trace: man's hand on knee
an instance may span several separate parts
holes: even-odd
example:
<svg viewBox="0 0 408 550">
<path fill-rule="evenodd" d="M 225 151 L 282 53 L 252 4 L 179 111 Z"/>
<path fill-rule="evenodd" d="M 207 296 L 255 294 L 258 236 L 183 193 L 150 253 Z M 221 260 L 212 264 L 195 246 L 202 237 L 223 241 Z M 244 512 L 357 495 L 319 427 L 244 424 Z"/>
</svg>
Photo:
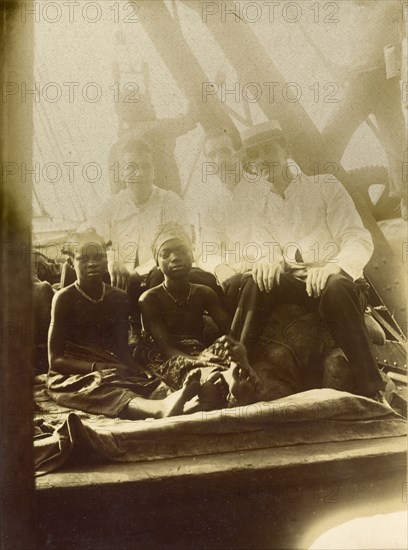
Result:
<svg viewBox="0 0 408 550">
<path fill-rule="evenodd" d="M 125 290 L 127 290 L 130 275 L 126 267 L 123 264 L 115 263 L 109 266 L 109 271 L 111 278 L 112 286 Z"/>
<path fill-rule="evenodd" d="M 309 267 L 306 282 L 306 290 L 307 294 L 311 297 L 319 297 L 324 289 L 327 283 L 328 278 L 332 275 L 341 273 L 340 267 L 334 263 L 328 263 L 323 266 L 310 268 Z"/>
<path fill-rule="evenodd" d="M 280 262 L 274 262 L 260 261 L 253 266 L 252 271 L 252 276 L 255 282 L 261 291 L 270 292 L 275 285 L 279 285 L 280 279 L 280 275 L 282 274 L 283 270 L 282 266 Z"/>
</svg>

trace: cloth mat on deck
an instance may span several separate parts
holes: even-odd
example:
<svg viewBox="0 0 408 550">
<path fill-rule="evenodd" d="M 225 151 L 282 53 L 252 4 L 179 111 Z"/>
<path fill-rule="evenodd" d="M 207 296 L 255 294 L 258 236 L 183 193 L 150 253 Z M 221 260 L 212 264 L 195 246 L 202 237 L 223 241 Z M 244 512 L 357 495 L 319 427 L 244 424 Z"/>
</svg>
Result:
<svg viewBox="0 0 408 550">
<path fill-rule="evenodd" d="M 35 397 L 36 407 L 34 449 L 37 475 L 43 475 L 60 467 L 68 461 L 75 449 L 95 454 L 107 461 L 132 462 L 227 452 L 324 442 L 371 439 L 406 435 L 406 423 L 401 417 L 386 406 L 366 398 L 330 389 L 316 389 L 300 393 L 271 402 L 264 402 L 242 407 L 197 413 L 157 420 L 152 419 L 131 421 L 74 411 L 58 405 L 47 396 L 44 375 L 36 378 Z"/>
</svg>

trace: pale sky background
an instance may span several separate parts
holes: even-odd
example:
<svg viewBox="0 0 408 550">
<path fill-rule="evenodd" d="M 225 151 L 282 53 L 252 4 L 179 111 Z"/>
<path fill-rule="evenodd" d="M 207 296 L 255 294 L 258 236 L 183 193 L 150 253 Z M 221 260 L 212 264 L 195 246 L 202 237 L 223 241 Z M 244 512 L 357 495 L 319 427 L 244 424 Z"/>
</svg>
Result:
<svg viewBox="0 0 408 550">
<path fill-rule="evenodd" d="M 34 103 L 34 157 L 43 169 L 46 163 L 57 162 L 63 174 L 55 184 L 43 180 L 35 186 L 47 212 L 59 223 L 58 219 L 76 220 L 90 214 L 94 208 L 109 196 L 109 150 L 117 140 L 118 120 L 115 110 L 112 69 L 115 56 L 121 55 L 115 45 L 115 32 L 122 31 L 126 37 L 128 48 L 125 54 L 135 67 L 147 62 L 150 74 L 152 98 L 159 118 L 173 117 L 188 112 L 188 100 L 177 86 L 140 22 L 123 23 L 126 12 L 120 13 L 121 22 L 114 22 L 114 2 L 99 1 L 101 20 L 90 24 L 79 13 L 70 24 L 66 10 L 58 23 L 47 22 L 42 15 L 35 27 L 35 79 L 43 90 L 46 83 L 55 82 L 62 92 L 62 98 L 53 104 L 41 95 L 39 103 Z M 314 22 L 315 13 L 310 9 L 314 2 L 302 1 L 302 18 L 299 24 L 289 23 L 278 12 L 274 22 L 270 22 L 265 12 L 259 22 L 250 24 L 251 28 L 262 42 L 267 53 L 278 67 L 287 82 L 297 82 L 303 91 L 301 102 L 319 129 L 323 128 L 336 105 L 313 101 L 313 93 L 309 88 L 316 82 L 323 83 L 333 81 L 334 77 L 304 37 L 302 28 L 310 35 L 330 62 L 345 64 L 350 60 L 353 37 L 359 35 L 350 1 L 339 1 L 338 23 Z M 237 81 L 235 72 L 198 14 L 192 12 L 180 2 L 176 2 L 178 15 L 185 39 L 211 82 L 219 69 L 223 69 L 229 88 Z M 350 169 L 369 164 L 386 164 L 386 158 L 381 146 L 370 131 L 363 127 L 356 132 L 343 158 L 344 168 Z M 200 127 L 178 139 L 177 154 L 182 179 L 185 183 L 201 139 L 202 131 Z M 92 184 L 84 180 L 81 174 L 82 167 L 91 161 L 100 164 L 101 179 Z M 101 92 L 101 99 L 94 103 L 85 101 L 81 93 L 89 82 L 97 83 Z M 74 181 L 70 183 L 64 162 L 77 162 L 81 165 L 76 168 Z M 264 121 L 264 115 L 256 104 L 250 104 L 254 123 Z M 63 82 L 76 82 L 74 101 L 69 103 L 68 88 Z M 243 114 L 243 104 L 230 101 L 230 106 Z M 167 2 L 170 12 L 174 15 L 174 2 Z M 143 2 L 138 2 L 140 9 L 149 9 Z M 318 19 L 322 19 L 328 12 L 321 12 Z M 49 97 L 55 92 L 49 87 Z M 240 22 L 231 29 L 239 29 Z M 232 27 L 226 24 L 226 33 Z M 90 168 L 89 177 L 94 174 Z"/>
</svg>

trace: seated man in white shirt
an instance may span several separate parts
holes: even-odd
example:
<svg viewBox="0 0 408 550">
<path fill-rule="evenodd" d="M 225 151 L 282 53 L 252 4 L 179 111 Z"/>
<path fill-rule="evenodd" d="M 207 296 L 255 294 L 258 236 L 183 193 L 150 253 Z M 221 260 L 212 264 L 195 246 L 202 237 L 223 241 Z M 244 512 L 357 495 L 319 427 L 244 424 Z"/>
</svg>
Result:
<svg viewBox="0 0 408 550">
<path fill-rule="evenodd" d="M 226 130 L 220 127 L 213 127 L 206 134 L 204 142 L 204 151 L 206 159 L 202 167 L 202 188 L 195 197 L 195 218 L 199 222 L 196 231 L 198 265 L 204 269 L 215 274 L 220 285 L 226 290 L 228 281 L 233 275 L 246 271 L 250 267 L 250 262 L 245 261 L 246 253 L 250 251 L 251 235 L 250 225 L 252 218 L 250 210 L 259 195 L 260 186 L 255 178 L 244 173 L 240 162 L 236 155 L 236 149 L 230 136 Z"/>
<path fill-rule="evenodd" d="M 277 122 L 269 121 L 250 128 L 243 136 L 243 147 L 240 152 L 240 158 L 244 165 L 256 166 L 262 174 L 264 193 L 253 210 L 253 238 L 266 252 L 265 256 L 253 265 L 250 281 L 257 289 L 260 315 L 253 317 L 250 332 L 254 335 L 259 333 L 261 320 L 277 303 L 287 302 L 296 303 L 311 311 L 317 311 L 325 323 L 337 345 L 341 347 L 349 362 L 357 393 L 382 401 L 381 391 L 384 386 L 377 365 L 364 319 L 364 309 L 368 302 L 364 289 L 363 270 L 372 255 L 373 245 L 370 233 L 366 230 L 351 198 L 340 182 L 332 175 L 323 175 L 317 178 L 305 176 L 294 162 L 290 160 L 290 149 Z"/>
<path fill-rule="evenodd" d="M 154 184 L 155 174 L 152 152 L 149 143 L 141 138 L 129 142 L 123 150 L 123 164 L 121 176 L 126 187 L 110 198 L 87 224 L 95 228 L 97 232 L 113 243 L 108 254 L 108 268 L 112 285 L 128 291 L 132 318 L 137 321 L 139 317 L 138 299 L 145 290 L 163 282 L 163 276 L 156 268 L 151 249 L 153 239 L 160 226 L 173 222 L 183 226 L 190 235 L 190 227 L 187 217 L 183 200 L 173 191 L 161 189 Z M 191 282 L 207 284 L 216 287 L 214 277 L 199 270 L 192 269 Z"/>
<path fill-rule="evenodd" d="M 150 146 L 146 141 L 140 139 L 128 142 L 123 151 L 123 163 L 121 176 L 127 187 L 110 198 L 87 224 L 95 228 L 97 232 L 113 243 L 108 254 L 109 259 L 108 268 L 113 286 L 128 290 L 132 307 L 137 305 L 138 298 L 142 291 L 141 284 L 155 264 L 151 250 L 151 243 L 160 225 L 172 221 L 179 223 L 189 230 L 189 226 L 182 199 L 172 191 L 164 190 L 154 185 L 155 173 Z"/>
<path fill-rule="evenodd" d="M 202 166 L 202 190 L 195 197 L 195 209 L 198 214 L 199 224 L 197 232 L 197 249 L 198 265 L 207 271 L 214 273 L 224 292 L 224 304 L 233 319 L 232 330 L 233 337 L 248 345 L 247 334 L 250 329 L 258 294 L 248 287 L 248 273 L 252 268 L 255 258 L 253 254 L 259 254 L 253 244 L 251 225 L 253 217 L 251 210 L 265 194 L 265 182 L 261 181 L 258 175 L 246 173 L 236 153 L 236 148 L 227 130 L 221 127 L 213 127 L 206 133 L 203 148 L 206 159 Z"/>
<path fill-rule="evenodd" d="M 236 171 L 236 161 L 232 159 L 235 151 L 231 138 L 222 128 L 211 128 L 205 135 L 203 147 L 205 158 L 202 164 L 201 177 L 200 183 L 186 199 L 189 206 L 190 220 L 195 229 L 197 259 L 198 265 L 204 269 L 213 273 L 220 260 L 220 243 L 225 242 L 226 238 L 227 215 L 231 207 L 234 189 L 239 180 L 239 175 Z"/>
</svg>

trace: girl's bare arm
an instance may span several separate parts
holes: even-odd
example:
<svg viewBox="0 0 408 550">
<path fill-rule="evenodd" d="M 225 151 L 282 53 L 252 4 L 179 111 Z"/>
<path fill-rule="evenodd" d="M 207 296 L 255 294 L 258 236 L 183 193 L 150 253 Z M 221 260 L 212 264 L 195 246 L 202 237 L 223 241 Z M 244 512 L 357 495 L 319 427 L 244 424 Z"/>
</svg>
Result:
<svg viewBox="0 0 408 550">
<path fill-rule="evenodd" d="M 153 294 L 148 292 L 143 295 L 139 301 L 139 305 L 143 320 L 143 324 L 147 331 L 152 337 L 165 357 L 169 358 L 177 355 L 188 356 L 177 348 L 169 331 L 163 320 L 157 301 L 157 297 Z"/>
<path fill-rule="evenodd" d="M 229 333 L 231 325 L 231 318 L 229 314 L 223 306 L 219 297 L 214 290 L 208 287 L 205 287 L 206 297 L 205 295 L 206 302 L 205 306 L 208 313 L 213 320 L 216 324 L 219 330 L 222 335 Z"/>
<path fill-rule="evenodd" d="M 123 373 L 129 370 L 127 366 L 117 363 L 94 362 L 82 359 L 66 357 L 65 353 L 66 345 L 68 338 L 67 329 L 64 320 L 68 313 L 66 310 L 66 304 L 56 296 L 52 305 L 52 313 L 48 336 L 48 353 L 50 369 L 55 372 L 65 375 L 78 374 L 86 374 L 95 371 L 110 369 L 114 369 Z"/>
</svg>

